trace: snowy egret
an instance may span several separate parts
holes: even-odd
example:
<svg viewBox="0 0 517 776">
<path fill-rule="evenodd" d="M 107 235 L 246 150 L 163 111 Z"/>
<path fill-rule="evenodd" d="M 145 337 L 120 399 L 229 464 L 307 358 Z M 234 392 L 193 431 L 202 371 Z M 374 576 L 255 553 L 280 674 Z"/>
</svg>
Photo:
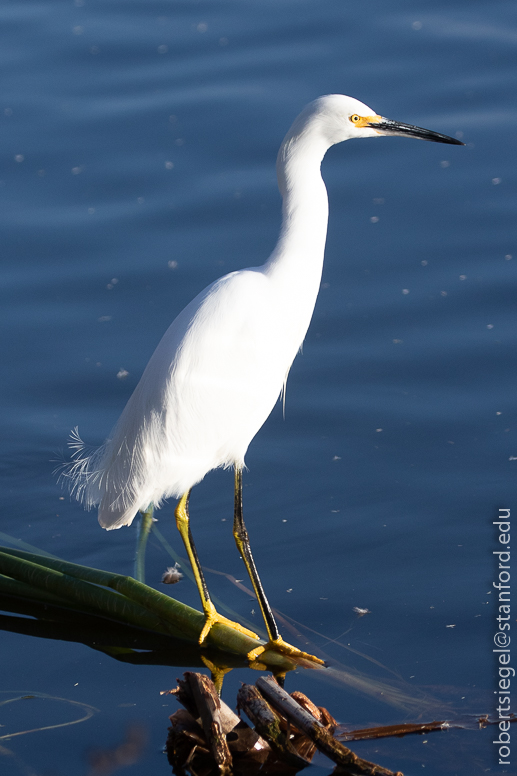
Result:
<svg viewBox="0 0 517 776">
<path fill-rule="evenodd" d="M 296 119 L 281 145 L 277 160 L 278 185 L 283 198 L 283 218 L 278 244 L 265 264 L 232 272 L 209 285 L 177 316 L 158 345 L 109 439 L 91 455 L 87 453 L 77 432 L 72 439 L 73 459 L 67 473 L 73 493 L 89 507 L 98 505 L 98 522 L 108 530 L 131 524 L 137 512 L 160 506 L 166 497 L 180 498 L 174 515 L 194 573 L 206 620 L 198 642 L 203 643 L 212 626 L 219 621 L 255 637 L 251 632 L 219 615 L 212 603 L 191 534 L 188 505 L 191 490 L 212 468 L 235 468 L 234 537 L 245 564 L 265 621 L 270 642 L 251 651 L 248 656 L 253 661 L 266 647 L 321 662 L 282 640 L 255 566 L 242 513 L 242 473 L 246 450 L 285 389 L 288 372 L 308 329 L 320 284 L 328 218 L 327 192 L 320 173 L 321 160 L 332 145 L 354 138 L 402 135 L 436 142 L 463 145 L 458 139 L 381 117 L 360 101 L 334 93 L 311 102 Z"/>
</svg>

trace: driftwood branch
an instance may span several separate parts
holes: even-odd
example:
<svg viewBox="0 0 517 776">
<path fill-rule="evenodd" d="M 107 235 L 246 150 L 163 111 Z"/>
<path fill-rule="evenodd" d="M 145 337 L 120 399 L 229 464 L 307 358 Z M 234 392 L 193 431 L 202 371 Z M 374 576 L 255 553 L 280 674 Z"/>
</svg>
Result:
<svg viewBox="0 0 517 776">
<path fill-rule="evenodd" d="M 401 772 L 396 773 L 358 757 L 349 749 L 336 740 L 325 726 L 301 706 L 277 684 L 273 677 L 260 677 L 256 684 L 261 693 L 272 706 L 314 742 L 318 749 L 343 769 L 351 773 L 367 776 L 402 776 Z"/>
<path fill-rule="evenodd" d="M 470 730 L 483 729 L 490 725 L 498 725 L 500 720 L 498 715 L 488 715 L 467 715 L 450 720 L 439 720 L 423 723 L 403 723 L 386 726 L 378 726 L 367 728 L 351 730 L 341 729 L 336 733 L 336 737 L 343 741 L 374 740 L 389 737 L 402 737 L 407 735 L 422 734 L 454 729 Z M 507 720 L 511 723 L 517 723 L 517 715 L 510 714 Z"/>
<path fill-rule="evenodd" d="M 279 718 L 255 686 L 243 684 L 238 692 L 237 701 L 237 709 L 242 709 L 254 725 L 257 732 L 267 741 L 286 764 L 297 770 L 301 769 L 310 765 L 310 761 L 299 755 L 290 742 L 289 738 L 282 730 Z"/>
</svg>

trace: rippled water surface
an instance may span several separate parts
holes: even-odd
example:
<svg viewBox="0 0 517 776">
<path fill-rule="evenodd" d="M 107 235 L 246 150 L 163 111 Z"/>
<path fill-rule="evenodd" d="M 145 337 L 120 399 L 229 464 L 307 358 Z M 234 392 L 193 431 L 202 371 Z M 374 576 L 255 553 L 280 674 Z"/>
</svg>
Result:
<svg viewBox="0 0 517 776">
<path fill-rule="evenodd" d="M 514 3 L 306 0 L 191 1 L 129 0 L 5 0 L 0 5 L 0 130 L 2 397 L 0 416 L 2 532 L 71 561 L 132 574 L 135 528 L 105 534 L 94 519 L 59 489 L 52 470 L 66 452 L 67 433 L 77 425 L 88 444 L 99 445 L 110 431 L 163 332 L 187 301 L 224 272 L 262 263 L 274 245 L 281 217 L 274 165 L 278 146 L 293 119 L 308 100 L 332 91 L 351 94 L 384 115 L 463 138 L 466 147 L 413 142 L 399 137 L 332 147 L 321 168 L 329 191 L 330 220 L 322 287 L 304 347 L 289 375 L 285 414 L 279 404 L 249 449 L 245 479 L 245 509 L 256 560 L 273 606 L 311 630 L 302 630 L 314 649 L 376 681 L 395 682 L 408 696 L 436 698 L 442 715 L 492 712 L 495 685 L 492 642 L 496 613 L 491 592 L 496 544 L 492 523 L 498 507 L 513 507 L 517 451 L 515 406 L 516 126 L 516 17 Z M 39 693 L 93 705 L 99 712 L 85 723 L 1 741 L 15 753 L 4 773 L 90 774 L 87 751 L 117 746 L 132 720 L 144 725 L 150 738 L 137 767 L 139 773 L 171 773 L 161 749 L 175 701 L 158 696 L 188 667 L 134 666 L 67 640 L 38 638 L 6 630 L 0 643 L 4 693 Z M 356 747 L 360 755 L 406 773 L 451 774 L 499 769 L 489 731 L 444 734 Z M 239 578 L 245 574 L 231 537 L 232 479 L 230 472 L 214 472 L 195 489 L 191 505 L 193 530 L 203 564 Z M 301 689 L 343 721 L 358 725 L 418 718 L 417 712 L 391 706 L 379 692 L 368 695 L 303 672 L 288 678 L 288 690 Z M 4 707 L 0 722 L 8 734 L 74 718 L 74 711 L 41 701 Z M 219 598 L 257 626 L 256 603 L 221 576 L 210 574 L 208 583 Z M 152 539 L 147 560 L 148 583 L 156 585 L 169 558 Z M 170 503 L 159 514 L 159 528 L 181 555 Z M 250 670 L 236 670 L 226 678 L 225 699 L 232 703 L 240 683 L 257 678 Z M 186 579 L 174 592 L 190 605 L 199 605 L 195 587 Z M 313 773 L 330 772 L 321 759 Z M 353 606 L 371 610 L 359 619 Z"/>
</svg>

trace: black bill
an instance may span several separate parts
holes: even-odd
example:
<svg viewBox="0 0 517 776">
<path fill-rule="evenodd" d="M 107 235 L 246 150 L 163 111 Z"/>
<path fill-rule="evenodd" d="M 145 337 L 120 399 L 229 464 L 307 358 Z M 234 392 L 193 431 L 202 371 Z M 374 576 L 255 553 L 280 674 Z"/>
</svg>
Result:
<svg viewBox="0 0 517 776">
<path fill-rule="evenodd" d="M 428 141 L 444 143 L 449 144 L 466 145 L 458 139 L 442 134 L 412 125 L 399 122 L 382 117 L 380 121 L 376 122 L 368 123 L 368 126 L 379 131 L 381 134 L 408 136 L 422 139 Z"/>
</svg>

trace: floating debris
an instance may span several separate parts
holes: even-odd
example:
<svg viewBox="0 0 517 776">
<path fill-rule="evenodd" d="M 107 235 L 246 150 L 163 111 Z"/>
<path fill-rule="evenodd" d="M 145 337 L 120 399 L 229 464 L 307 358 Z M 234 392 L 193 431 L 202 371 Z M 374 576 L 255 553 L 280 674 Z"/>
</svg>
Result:
<svg viewBox="0 0 517 776">
<path fill-rule="evenodd" d="M 362 608 L 355 606 L 357 607 L 353 607 L 353 611 L 360 617 L 372 612 L 368 609 L 366 608 Z"/>
<path fill-rule="evenodd" d="M 174 566 L 168 567 L 162 576 L 161 581 L 164 584 L 175 584 L 183 578 L 183 574 L 181 573 L 179 564 L 176 562 Z"/>
</svg>

